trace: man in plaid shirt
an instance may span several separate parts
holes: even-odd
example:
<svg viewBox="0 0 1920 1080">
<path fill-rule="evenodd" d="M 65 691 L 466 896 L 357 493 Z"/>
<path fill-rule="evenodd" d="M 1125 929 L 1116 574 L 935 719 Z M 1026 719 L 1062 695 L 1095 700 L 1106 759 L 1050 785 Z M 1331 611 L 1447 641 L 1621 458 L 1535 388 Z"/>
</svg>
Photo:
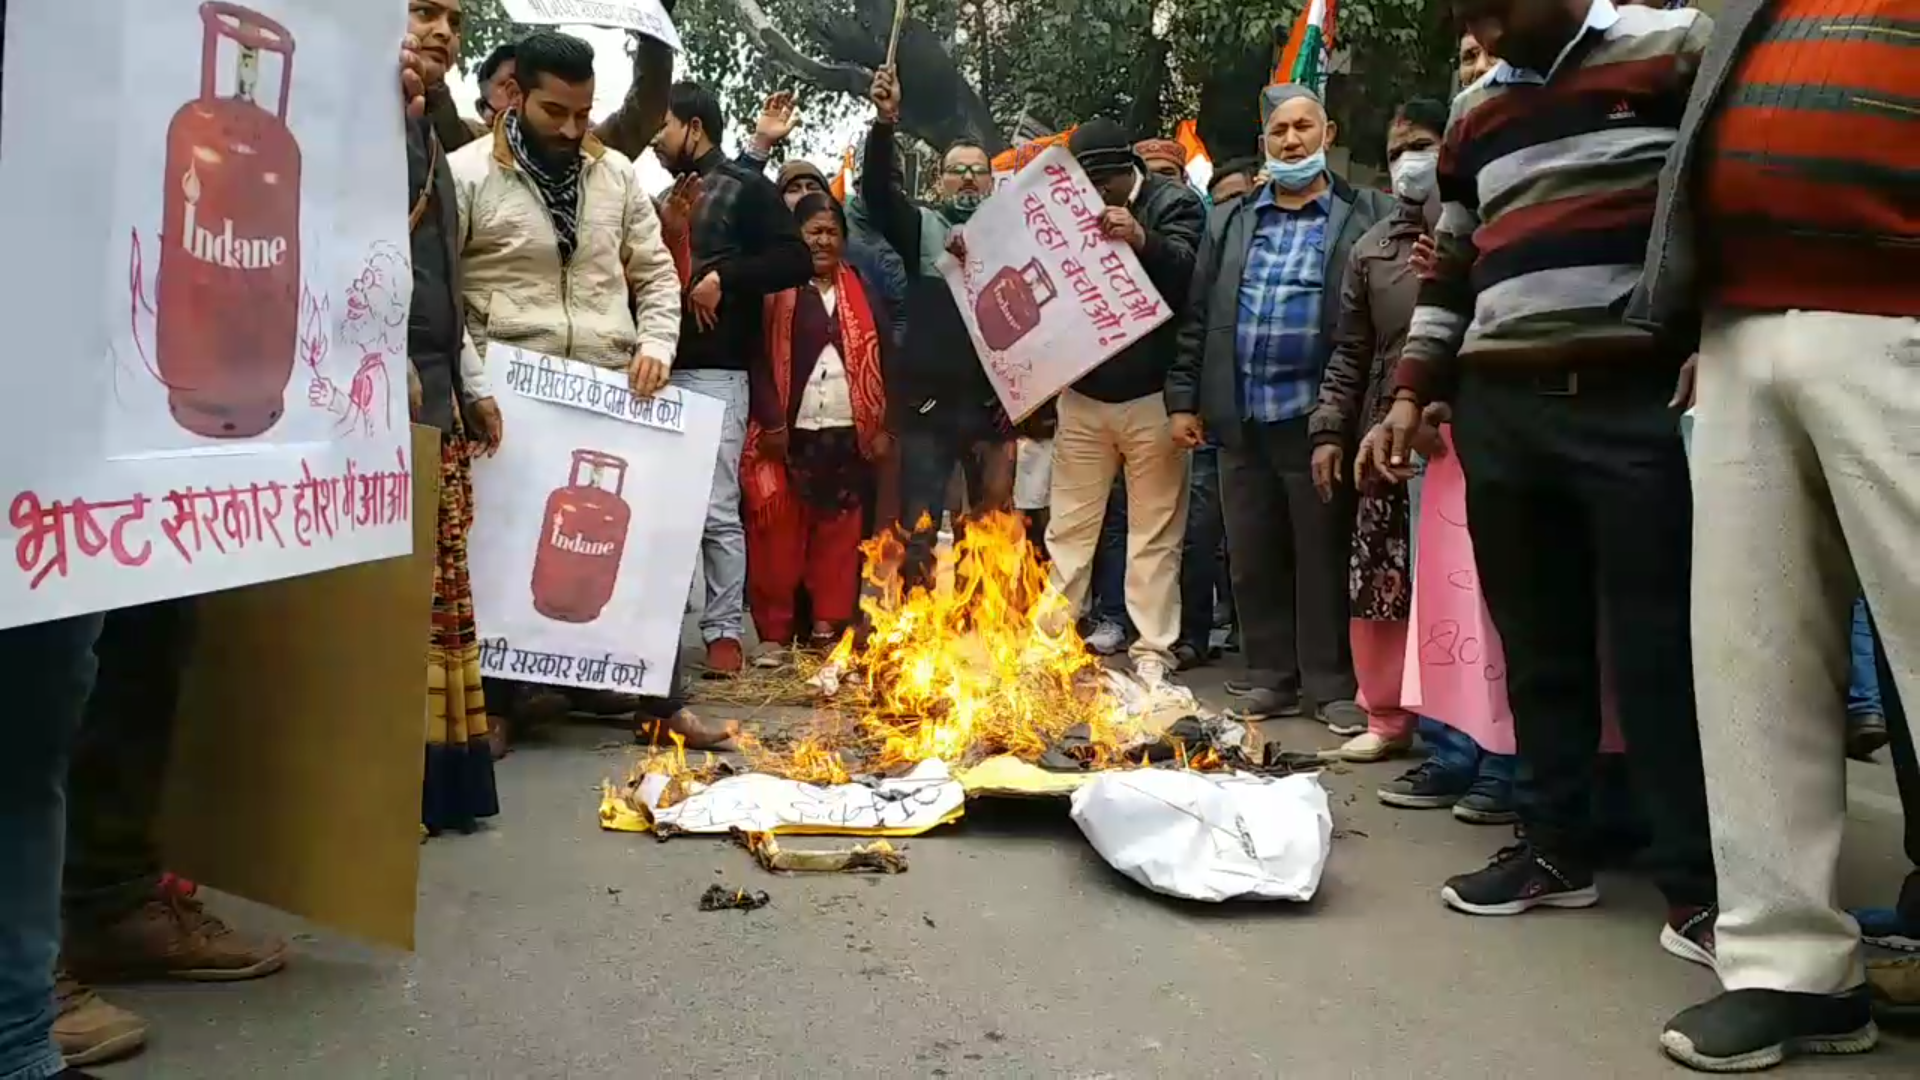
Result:
<svg viewBox="0 0 1920 1080">
<path fill-rule="evenodd" d="M 1230 684 L 1250 718 L 1300 715 L 1303 694 L 1313 702 L 1315 715 L 1345 735 L 1365 731 L 1366 717 L 1353 702 L 1356 690 L 1348 642 L 1347 561 L 1352 509 L 1347 495 L 1322 504 L 1311 480 L 1308 424 L 1331 348 L 1338 293 L 1350 250 L 1361 234 L 1393 210 L 1391 195 L 1353 189 L 1325 167 L 1334 129 L 1317 94 L 1303 85 L 1268 87 L 1262 98 L 1265 169 L 1258 189 L 1215 210 L 1202 237 L 1165 398 L 1175 440 L 1197 449 L 1210 435 L 1221 444 L 1220 469 L 1232 582 L 1249 670 L 1246 681 Z"/>
</svg>

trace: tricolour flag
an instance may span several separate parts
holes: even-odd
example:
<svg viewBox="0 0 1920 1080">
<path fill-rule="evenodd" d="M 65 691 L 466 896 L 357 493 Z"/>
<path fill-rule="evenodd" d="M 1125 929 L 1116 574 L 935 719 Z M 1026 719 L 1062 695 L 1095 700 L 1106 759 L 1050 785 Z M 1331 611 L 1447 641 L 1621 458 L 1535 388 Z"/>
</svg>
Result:
<svg viewBox="0 0 1920 1080">
<path fill-rule="evenodd" d="M 1271 83 L 1276 85 L 1291 83 L 1303 85 L 1324 96 L 1326 84 L 1329 53 L 1334 43 L 1337 0 L 1309 0 L 1307 7 L 1297 16 L 1274 71 Z"/>
</svg>

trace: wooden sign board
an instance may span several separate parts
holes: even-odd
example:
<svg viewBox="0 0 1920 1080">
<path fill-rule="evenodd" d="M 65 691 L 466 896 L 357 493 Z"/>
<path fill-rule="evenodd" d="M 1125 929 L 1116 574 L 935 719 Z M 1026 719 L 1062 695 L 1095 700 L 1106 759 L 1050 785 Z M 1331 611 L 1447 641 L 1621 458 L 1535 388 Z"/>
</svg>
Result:
<svg viewBox="0 0 1920 1080">
<path fill-rule="evenodd" d="M 413 554 L 200 597 L 199 641 L 184 683 L 161 829 L 167 867 L 196 882 L 281 909 L 360 938 L 409 950 L 413 947 L 420 843 L 420 811 L 427 700 L 427 656 L 438 509 L 439 435 L 432 428 L 413 427 Z"/>
</svg>

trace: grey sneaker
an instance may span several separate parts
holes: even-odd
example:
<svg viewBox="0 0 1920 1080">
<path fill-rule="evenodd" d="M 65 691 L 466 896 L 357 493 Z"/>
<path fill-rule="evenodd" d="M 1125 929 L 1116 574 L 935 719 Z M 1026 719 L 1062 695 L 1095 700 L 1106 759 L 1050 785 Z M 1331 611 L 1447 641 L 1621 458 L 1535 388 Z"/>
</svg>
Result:
<svg viewBox="0 0 1920 1080">
<path fill-rule="evenodd" d="M 1255 721 L 1299 717 L 1304 714 L 1298 698 L 1274 690 L 1260 689 L 1243 696 L 1236 706 L 1230 710 L 1230 715 L 1241 721 Z"/>
<path fill-rule="evenodd" d="M 1350 737 L 1365 733 L 1368 729 L 1368 714 L 1353 701 L 1336 701 L 1323 704 L 1316 710 L 1316 719 L 1328 725 L 1330 731 L 1337 736 Z"/>
<path fill-rule="evenodd" d="M 1116 655 L 1126 646 L 1126 633 L 1124 628 L 1112 621 L 1101 620 L 1094 627 L 1084 640 L 1088 647 L 1097 654 L 1104 656 Z"/>
</svg>

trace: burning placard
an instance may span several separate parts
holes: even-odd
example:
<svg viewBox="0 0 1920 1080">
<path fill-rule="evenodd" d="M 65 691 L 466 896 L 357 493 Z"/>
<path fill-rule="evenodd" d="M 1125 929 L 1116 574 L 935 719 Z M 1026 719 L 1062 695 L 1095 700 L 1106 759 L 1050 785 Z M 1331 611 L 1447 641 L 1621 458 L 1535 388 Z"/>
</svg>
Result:
<svg viewBox="0 0 1920 1080">
<path fill-rule="evenodd" d="M 816 785 L 761 773 L 733 775 L 708 782 L 664 771 L 646 772 L 623 791 L 608 790 L 603 797 L 601 825 L 609 830 L 660 834 L 730 835 L 734 832 L 781 834 L 913 836 L 960 818 L 966 794 L 941 761 L 925 761 L 905 775 L 863 783 Z"/>
</svg>

